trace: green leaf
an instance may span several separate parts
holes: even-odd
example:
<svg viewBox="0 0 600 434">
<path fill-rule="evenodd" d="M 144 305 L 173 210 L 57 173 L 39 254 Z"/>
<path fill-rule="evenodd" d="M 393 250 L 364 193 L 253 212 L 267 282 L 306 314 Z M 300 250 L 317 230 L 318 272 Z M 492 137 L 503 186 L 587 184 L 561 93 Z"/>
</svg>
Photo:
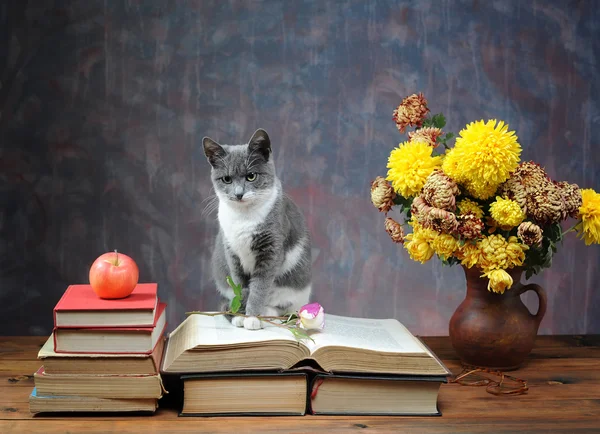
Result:
<svg viewBox="0 0 600 434">
<path fill-rule="evenodd" d="M 235 284 L 230 276 L 228 276 L 227 275 L 226 280 L 228 284 L 232 289 L 234 293 L 235 296 L 239 296 L 241 299 L 242 293 L 242 288 L 241 284 Z"/>
<path fill-rule="evenodd" d="M 411 209 L 413 198 L 406 198 L 398 194 L 397 194 L 394 200 L 394 203 L 400 207 L 400 211 L 401 213 L 405 213 L 410 220 L 411 214 L 410 209 Z"/>
<path fill-rule="evenodd" d="M 287 319 L 283 321 L 283 324 L 291 324 L 296 322 L 298 318 L 298 317 L 297 313 L 289 313 L 291 314 L 287 315 Z"/>
<path fill-rule="evenodd" d="M 443 114 L 441 113 L 434 115 L 432 119 L 433 126 L 434 126 L 441 129 L 446 125 L 446 120 Z"/>
<path fill-rule="evenodd" d="M 239 296 L 235 296 L 231 301 L 230 305 L 230 309 L 232 313 L 237 313 L 239 310 L 241 306 L 241 297 Z"/>
<path fill-rule="evenodd" d="M 452 139 L 454 137 L 454 133 L 450 132 L 445 135 L 444 140 L 447 140 L 445 141 Z"/>
<path fill-rule="evenodd" d="M 313 338 L 308 334 L 306 330 L 299 328 L 291 327 L 293 328 L 289 328 L 290 331 L 294 336 L 297 340 L 308 339 L 314 342 Z"/>
</svg>

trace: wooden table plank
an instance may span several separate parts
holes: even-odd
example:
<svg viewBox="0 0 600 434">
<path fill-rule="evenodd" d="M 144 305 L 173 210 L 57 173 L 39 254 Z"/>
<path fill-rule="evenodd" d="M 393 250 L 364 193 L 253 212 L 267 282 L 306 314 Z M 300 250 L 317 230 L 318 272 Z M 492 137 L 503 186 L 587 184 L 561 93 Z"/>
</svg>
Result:
<svg viewBox="0 0 600 434">
<path fill-rule="evenodd" d="M 537 340 L 535 349 L 525 365 L 511 374 L 527 380 L 530 387 L 528 394 L 520 396 L 494 396 L 486 393 L 484 388 L 447 384 L 442 386 L 439 402 L 443 417 L 344 417 L 322 416 L 286 417 L 178 418 L 174 408 L 160 408 L 154 416 L 100 415 L 65 414 L 33 417 L 29 412 L 28 397 L 33 385 L 32 373 L 42 364 L 35 358 L 46 337 L 0 337 L 0 382 L 2 389 L 0 396 L 0 433 L 25 432 L 61 433 L 66 432 L 166 432 L 173 433 L 196 432 L 202 433 L 243 432 L 308 432 L 327 431 L 332 433 L 349 432 L 427 432 L 438 433 L 461 432 L 485 433 L 542 432 L 600 432 L 600 336 L 540 336 Z M 460 372 L 460 365 L 450 346 L 448 338 L 433 337 L 423 339 L 447 364 L 454 373 Z"/>
<path fill-rule="evenodd" d="M 101 420 L 90 420 L 74 417 L 68 419 L 36 421 L 32 420 L 0 421 L 0 433 L 29 433 L 41 432 L 50 434 L 70 432 L 83 433 L 151 433 L 250 433 L 255 432 L 265 434 L 328 432 L 326 433 L 392 433 L 396 432 L 409 433 L 492 433 L 496 434 L 533 433 L 598 433 L 598 422 L 587 419 L 537 421 L 533 423 L 530 417 L 522 419 L 512 418 L 487 418 L 485 423 L 471 420 L 447 420 L 443 418 L 412 418 L 402 417 L 393 419 L 382 417 L 338 417 L 334 419 L 314 416 L 303 417 L 267 417 L 229 419 L 219 418 L 206 418 L 200 419 L 180 418 L 176 422 L 150 419 L 113 420 L 109 418 Z"/>
</svg>

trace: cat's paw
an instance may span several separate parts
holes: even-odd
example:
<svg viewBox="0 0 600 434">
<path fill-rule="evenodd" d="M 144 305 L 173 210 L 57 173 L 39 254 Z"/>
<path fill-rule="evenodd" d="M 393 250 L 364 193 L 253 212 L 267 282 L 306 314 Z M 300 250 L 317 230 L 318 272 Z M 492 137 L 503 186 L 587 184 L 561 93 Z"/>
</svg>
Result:
<svg viewBox="0 0 600 434">
<path fill-rule="evenodd" d="M 244 325 L 244 317 L 238 316 L 234 316 L 231 321 L 234 326 L 239 327 L 243 327 Z"/>
<path fill-rule="evenodd" d="M 280 316 L 280 314 L 279 310 L 275 308 L 270 306 L 266 306 L 263 310 L 263 316 Z"/>
<path fill-rule="evenodd" d="M 257 318 L 255 317 L 247 317 L 243 319 L 243 325 L 245 329 L 252 330 L 257 330 L 262 328 L 263 326 L 262 322 Z"/>
</svg>

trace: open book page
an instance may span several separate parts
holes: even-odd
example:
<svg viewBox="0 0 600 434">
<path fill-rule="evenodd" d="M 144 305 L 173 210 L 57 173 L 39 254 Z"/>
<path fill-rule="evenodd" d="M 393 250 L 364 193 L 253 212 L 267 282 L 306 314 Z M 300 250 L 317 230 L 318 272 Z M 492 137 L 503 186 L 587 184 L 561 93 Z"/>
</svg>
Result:
<svg viewBox="0 0 600 434">
<path fill-rule="evenodd" d="M 179 333 L 178 330 L 184 327 L 188 349 L 196 347 L 230 345 L 279 340 L 284 340 L 295 341 L 293 335 L 287 330 L 273 326 L 268 326 L 260 330 L 247 330 L 242 327 L 235 327 L 224 315 L 213 316 L 209 316 L 194 314 L 188 318 L 175 330 L 170 334 L 172 336 Z"/>
<path fill-rule="evenodd" d="M 205 348 L 245 346 L 249 344 L 268 341 L 281 340 L 296 342 L 296 340 L 288 330 L 272 326 L 259 330 L 248 330 L 233 326 L 224 315 L 211 316 L 192 314 L 169 334 L 168 346 L 163 363 L 163 368 L 167 369 L 184 351 Z"/>
<path fill-rule="evenodd" d="M 324 330 L 318 333 L 311 334 L 314 342 L 309 341 L 304 343 L 313 352 L 319 348 L 327 346 L 336 346 L 362 349 L 380 352 L 397 353 L 429 353 L 422 345 L 401 323 L 393 319 L 374 319 L 352 318 L 326 314 Z"/>
</svg>

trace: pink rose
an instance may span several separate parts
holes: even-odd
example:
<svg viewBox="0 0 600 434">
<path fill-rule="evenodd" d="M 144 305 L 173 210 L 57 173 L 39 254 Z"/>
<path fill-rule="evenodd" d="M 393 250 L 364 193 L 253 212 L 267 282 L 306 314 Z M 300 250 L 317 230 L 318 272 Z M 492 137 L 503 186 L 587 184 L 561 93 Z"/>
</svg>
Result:
<svg viewBox="0 0 600 434">
<path fill-rule="evenodd" d="M 297 324 L 300 328 L 307 330 L 320 330 L 324 328 L 325 318 L 324 310 L 322 306 L 318 303 L 312 303 L 305 305 L 300 309 L 298 313 L 299 317 Z"/>
</svg>

